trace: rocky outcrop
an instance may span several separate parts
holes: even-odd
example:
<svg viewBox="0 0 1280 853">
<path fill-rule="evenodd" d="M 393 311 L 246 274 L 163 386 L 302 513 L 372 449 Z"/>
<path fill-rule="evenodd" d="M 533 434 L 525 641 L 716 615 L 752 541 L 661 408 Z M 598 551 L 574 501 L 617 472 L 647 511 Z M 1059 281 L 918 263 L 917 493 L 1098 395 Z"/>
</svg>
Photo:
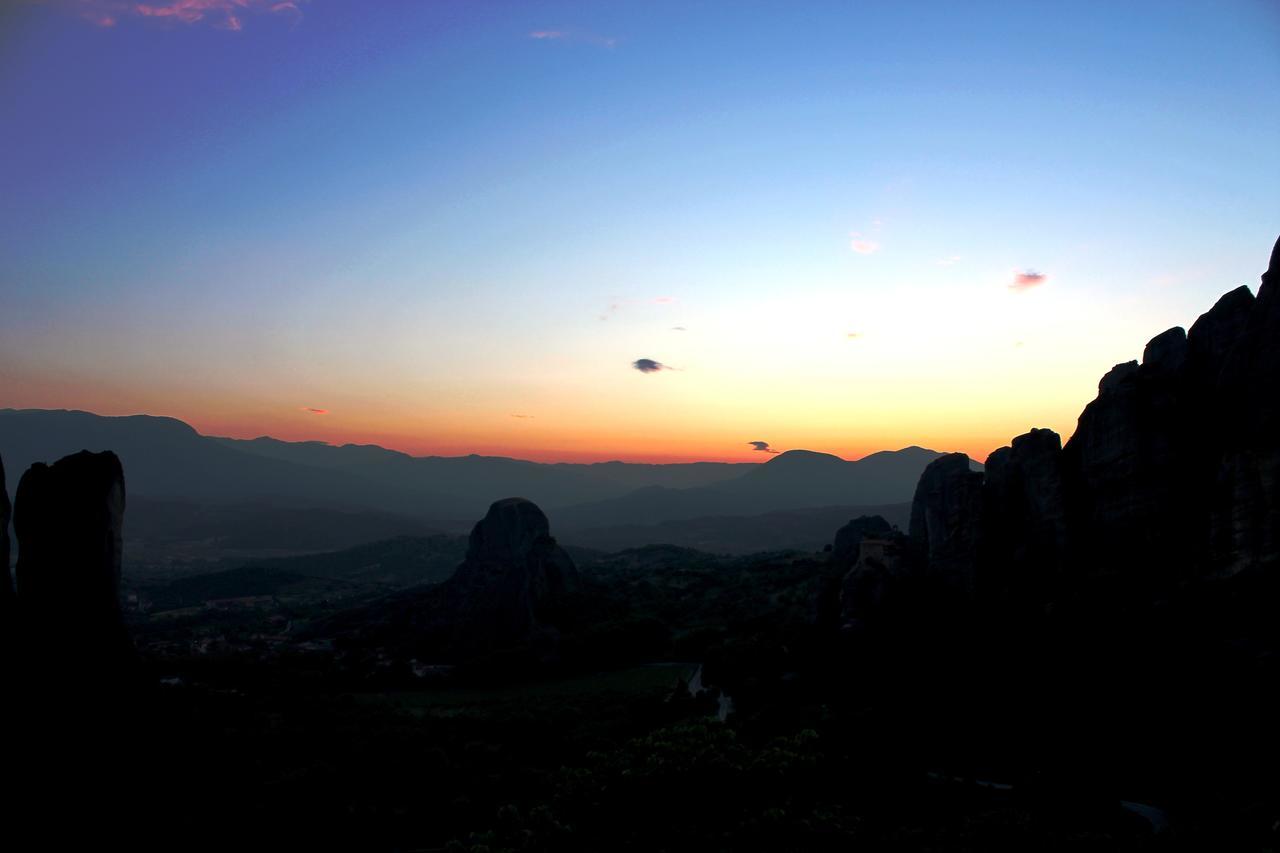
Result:
<svg viewBox="0 0 1280 853">
<path fill-rule="evenodd" d="M 893 528 L 884 517 L 863 515 L 849 521 L 836 532 L 829 560 L 831 565 L 844 571 L 848 571 L 858 559 L 860 545 L 863 540 L 869 538 L 885 538 L 892 534 Z"/>
<path fill-rule="evenodd" d="M 456 653 L 464 655 L 517 646 L 554 644 L 554 630 L 547 624 L 557 605 L 577 586 L 577 572 L 572 560 L 550 535 L 548 518 L 534 503 L 522 498 L 507 498 L 493 503 L 485 517 L 471 531 L 467 555 L 449 582 L 447 595 L 448 609 L 457 620 L 453 644 Z"/>
<path fill-rule="evenodd" d="M 973 590 L 982 527 L 982 495 L 983 475 L 970 469 L 969 458 L 964 453 L 951 453 L 940 457 L 927 466 L 920 479 L 913 498 L 909 534 L 912 550 L 916 558 L 939 583 L 965 595 Z"/>
<path fill-rule="evenodd" d="M 910 603 L 911 595 L 918 585 L 918 578 L 905 558 L 904 539 L 900 534 L 892 533 L 882 538 L 864 538 L 859 543 L 858 554 L 853 566 L 843 579 L 840 592 L 840 615 L 842 624 L 859 626 L 898 616 L 897 605 Z"/>
<path fill-rule="evenodd" d="M 824 576 L 820 584 L 817 602 L 817 623 L 834 628 L 865 615 L 867 610 L 880 600 L 881 596 L 876 587 L 884 581 L 880 576 L 883 565 L 877 561 L 864 560 L 863 543 L 881 544 L 898 535 L 892 525 L 882 517 L 863 515 L 849 521 L 837 531 L 827 560 L 835 574 Z"/>
<path fill-rule="evenodd" d="M 1119 566 L 1127 566 L 1126 574 L 1135 581 L 1159 580 L 1174 570 L 1172 558 L 1176 552 L 1186 553 L 1202 478 L 1196 470 L 1196 441 L 1203 441 L 1192 417 L 1197 398 L 1187 381 L 1188 342 L 1184 330 L 1175 327 L 1157 336 L 1147 345 L 1142 365 L 1114 369 L 1100 384 L 1098 397 L 1087 406 L 1079 419 L 1077 429 L 1064 450 L 1064 461 L 1082 542 L 1088 543 L 1088 554 L 1082 554 L 1081 571 L 1108 576 Z"/>
<path fill-rule="evenodd" d="M 13 523 L 19 549 L 16 573 L 18 605 L 21 613 L 24 644 L 31 653 L 42 655 L 64 675 L 70 671 L 96 676 L 106 675 L 113 664 L 127 657 L 131 646 L 123 623 L 119 599 L 125 488 L 122 468 L 115 454 L 84 452 L 63 458 L 52 465 L 36 463 L 22 477 L 15 495 Z"/>
<path fill-rule="evenodd" d="M 911 511 L 909 569 L 958 600 L 954 593 L 974 591 L 980 604 L 1043 605 L 1064 597 L 1088 598 L 1101 585 L 1122 596 L 1135 592 L 1149 599 L 1188 581 L 1280 569 L 1280 240 L 1256 298 L 1244 287 L 1228 292 L 1186 332 L 1177 326 L 1150 339 L 1140 362 L 1119 363 L 1100 380 L 1097 397 L 1084 408 L 1073 436 L 1063 448 L 1055 432 L 1034 429 L 989 456 L 984 474 L 972 474 L 960 453 L 935 460 L 922 474 Z"/>
<path fill-rule="evenodd" d="M 1040 596 L 1056 583 L 1064 569 L 1069 547 L 1068 522 L 1060 437 L 1053 430 L 1033 429 L 990 455 L 985 464 L 982 544 L 977 586 L 982 598 L 1023 600 Z"/>
<path fill-rule="evenodd" d="M 1223 428 L 1215 435 L 1222 452 L 1212 480 L 1213 498 L 1209 525 L 1211 540 L 1210 561 L 1219 573 L 1231 574 L 1274 563 L 1280 550 L 1280 394 L 1276 390 L 1280 385 L 1280 241 L 1277 241 L 1257 296 L 1243 321 L 1243 331 L 1222 358 L 1222 368 L 1215 378 L 1209 403 L 1222 411 Z M 1215 318 L 1209 328 L 1239 319 Z"/>
<path fill-rule="evenodd" d="M 8 650 L 8 635 L 13 629 L 13 621 L 15 617 L 15 600 L 10 571 L 10 548 L 9 529 L 11 517 L 11 506 L 7 491 L 3 462 L 0 458 L 0 642 L 5 646 L 0 652 L 0 656 Z"/>
</svg>

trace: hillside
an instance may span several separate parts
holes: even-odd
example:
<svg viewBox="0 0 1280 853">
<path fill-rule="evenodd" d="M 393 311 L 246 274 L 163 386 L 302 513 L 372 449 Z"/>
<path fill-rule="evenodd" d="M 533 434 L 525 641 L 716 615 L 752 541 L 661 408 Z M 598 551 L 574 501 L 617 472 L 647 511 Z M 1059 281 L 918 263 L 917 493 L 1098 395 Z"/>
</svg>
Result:
<svg viewBox="0 0 1280 853">
<path fill-rule="evenodd" d="M 145 415 L 106 417 L 80 411 L 0 409 L 0 452 L 7 461 L 11 489 L 32 462 L 53 460 L 83 449 L 115 451 L 127 471 L 131 507 L 130 559 L 141 564 L 270 556 L 339 549 L 368 541 L 440 531 L 461 532 L 497 498 L 523 496 L 555 513 L 558 529 L 573 543 L 608 542 L 612 548 L 672 540 L 735 553 L 778 547 L 819 546 L 821 530 L 794 517 L 766 520 L 767 530 L 725 519 L 805 509 L 899 504 L 908 500 L 922 469 L 940 453 L 917 447 L 881 452 L 852 463 L 832 455 L 792 449 L 762 463 L 538 463 L 501 456 L 416 457 L 372 445 L 333 446 L 320 442 L 288 442 L 266 437 L 244 440 L 205 436 L 177 419 Z M 673 520 L 691 522 L 683 527 L 652 528 Z"/>
<path fill-rule="evenodd" d="M 920 475 L 929 463 L 943 454 L 916 446 L 899 450 L 880 452 L 856 461 L 847 461 L 833 455 L 797 450 L 782 453 L 736 478 L 696 488 L 680 489 L 648 487 L 618 498 L 564 508 L 557 515 L 558 523 L 565 534 L 597 528 L 657 524 L 670 521 L 718 516 L 749 516 L 781 511 L 839 506 L 845 507 L 896 504 L 910 501 Z M 981 465 L 975 462 L 972 469 L 981 471 Z"/>
</svg>

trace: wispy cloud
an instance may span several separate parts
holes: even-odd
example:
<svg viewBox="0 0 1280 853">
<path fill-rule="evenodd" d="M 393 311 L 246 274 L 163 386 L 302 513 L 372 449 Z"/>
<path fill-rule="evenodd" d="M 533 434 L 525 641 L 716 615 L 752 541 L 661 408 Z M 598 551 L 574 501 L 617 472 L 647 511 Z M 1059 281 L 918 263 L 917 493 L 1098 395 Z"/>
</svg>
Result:
<svg viewBox="0 0 1280 853">
<path fill-rule="evenodd" d="M 529 414 L 511 413 L 509 417 L 520 419 L 535 419 L 535 416 Z"/>
<path fill-rule="evenodd" d="M 878 217 L 871 220 L 871 225 L 869 233 L 864 233 L 860 231 L 854 231 L 850 233 L 850 249 L 856 253 L 866 255 L 875 254 L 880 248 L 881 221 Z"/>
<path fill-rule="evenodd" d="M 672 370 L 673 368 L 655 360 L 647 358 L 636 359 L 631 366 L 638 371 L 647 374 L 667 370 Z"/>
<path fill-rule="evenodd" d="M 575 30 L 539 29 L 528 32 L 528 38 L 543 41 L 557 41 L 582 43 L 612 49 L 617 45 L 616 37 L 605 36 L 585 31 Z"/>
<path fill-rule="evenodd" d="M 683 326 L 674 326 L 670 328 L 675 331 L 679 331 L 682 332 L 687 331 L 687 327 Z"/>
<path fill-rule="evenodd" d="M 1015 272 L 1013 281 L 1008 285 L 1009 289 L 1018 292 L 1032 289 L 1045 283 L 1048 278 L 1047 274 L 1041 273 L 1037 271 L 1028 269 L 1023 271 Z"/>
<path fill-rule="evenodd" d="M 632 298 L 622 299 L 616 298 L 597 316 L 600 321 L 607 321 L 625 308 L 629 310 L 636 307 L 651 305 L 676 305 L 679 301 L 678 297 L 665 295 L 648 298 Z"/>
<path fill-rule="evenodd" d="M 308 407 L 302 407 L 298 410 L 307 413 L 317 415 L 326 415 L 330 413 L 327 409 Z"/>
<path fill-rule="evenodd" d="M 859 233 L 855 232 L 851 234 L 850 248 L 857 253 L 867 255 L 872 254 L 879 250 L 880 244 L 876 241 L 869 239 Z"/>
<path fill-rule="evenodd" d="M 962 256 L 955 255 L 940 259 L 936 263 L 940 266 L 951 266 L 962 260 Z"/>
<path fill-rule="evenodd" d="M 127 2 L 127 0 L 78 0 L 76 7 L 83 19 L 99 27 L 114 27 L 122 18 L 133 17 L 154 19 L 188 25 L 205 24 L 232 31 L 243 30 L 245 16 L 258 14 L 301 16 L 300 4 L 307 0 L 166 0 L 150 3 Z"/>
<path fill-rule="evenodd" d="M 846 339 L 851 340 L 859 339 L 863 336 L 861 332 L 850 332 L 846 334 Z"/>
<path fill-rule="evenodd" d="M 748 445 L 752 446 L 755 451 L 770 454 L 776 454 L 779 452 L 771 448 L 769 442 L 763 441 L 749 441 Z"/>
</svg>

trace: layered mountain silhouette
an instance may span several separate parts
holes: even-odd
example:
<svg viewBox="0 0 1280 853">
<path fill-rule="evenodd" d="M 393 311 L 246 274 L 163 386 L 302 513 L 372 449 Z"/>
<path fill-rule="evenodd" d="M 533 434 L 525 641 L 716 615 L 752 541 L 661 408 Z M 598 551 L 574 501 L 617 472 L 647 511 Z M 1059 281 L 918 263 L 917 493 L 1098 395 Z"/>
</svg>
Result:
<svg viewBox="0 0 1280 853">
<path fill-rule="evenodd" d="M 942 453 L 914 446 L 899 450 L 875 453 L 856 461 L 847 461 L 833 455 L 802 450 L 787 451 L 733 479 L 689 489 L 647 488 L 610 500 L 564 508 L 556 516 L 567 538 L 576 530 L 640 523 L 647 524 L 712 516 L 740 516 L 817 507 L 885 505 L 909 502 L 918 479 L 925 467 Z"/>
<path fill-rule="evenodd" d="M 0 409 L 0 450 L 14 471 L 83 450 L 115 452 L 130 473 L 132 554 L 143 559 L 210 558 L 338 549 L 398 535 L 422 535 L 435 531 L 462 532 L 501 495 L 519 494 L 554 512 L 565 540 L 577 544 L 606 540 L 631 545 L 663 541 L 662 522 L 699 520 L 699 527 L 720 529 L 700 544 L 718 550 L 741 523 L 708 520 L 835 507 L 883 506 L 908 502 L 919 473 L 939 453 L 915 447 L 874 454 L 854 463 L 826 454 L 797 450 L 779 454 L 766 463 L 636 464 L 632 463 L 546 464 L 501 457 L 417 457 L 371 445 L 332 446 L 319 442 L 287 442 L 265 437 L 242 440 L 204 436 L 180 420 L 150 416 L 106 417 L 78 411 Z M 814 515 L 804 534 L 754 537 L 764 548 L 809 544 L 819 527 Z M 588 535 L 594 528 L 627 528 L 608 536 Z M 675 541 L 698 541 L 694 534 L 675 534 Z"/>
</svg>

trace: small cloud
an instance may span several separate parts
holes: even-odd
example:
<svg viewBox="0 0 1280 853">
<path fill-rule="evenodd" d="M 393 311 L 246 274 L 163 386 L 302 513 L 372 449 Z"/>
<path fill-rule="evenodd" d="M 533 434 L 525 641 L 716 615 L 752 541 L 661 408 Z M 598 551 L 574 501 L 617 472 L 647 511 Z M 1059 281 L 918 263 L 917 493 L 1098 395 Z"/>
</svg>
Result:
<svg viewBox="0 0 1280 853">
<path fill-rule="evenodd" d="M 850 232 L 850 248 L 858 254 L 871 255 L 880 249 L 880 243 L 881 221 L 878 217 L 871 220 L 870 234 L 864 234 L 859 231 Z"/>
<path fill-rule="evenodd" d="M 1008 288 L 1015 291 L 1025 291 L 1039 286 L 1046 282 L 1049 277 L 1045 274 L 1029 269 L 1021 272 L 1016 272 L 1013 281 Z"/>
<path fill-rule="evenodd" d="M 621 304 L 614 302 L 609 304 L 605 310 L 599 315 L 598 319 L 601 321 L 607 321 L 618 312 Z"/>
<path fill-rule="evenodd" d="M 632 362 L 632 367 L 636 370 L 647 374 L 667 370 L 672 370 L 673 368 L 652 359 L 642 358 Z"/>
<path fill-rule="evenodd" d="M 954 255 L 939 260 L 935 263 L 940 266 L 952 266 L 962 260 L 962 256 Z"/>
<path fill-rule="evenodd" d="M 325 409 L 309 407 L 302 407 L 298 410 L 300 411 L 316 415 L 326 415 L 330 413 L 329 410 Z"/>
<path fill-rule="evenodd" d="M 748 445 L 752 446 L 755 451 L 770 454 L 777 454 L 778 452 L 770 447 L 769 442 L 763 441 L 749 441 Z"/>
<path fill-rule="evenodd" d="M 873 240 L 867 239 L 855 232 L 851 234 L 850 248 L 857 253 L 867 255 L 875 253 L 880 247 L 879 243 Z"/>
<path fill-rule="evenodd" d="M 676 297 L 670 296 L 658 296 L 653 299 L 654 304 L 673 304 L 678 301 Z"/>
<path fill-rule="evenodd" d="M 528 414 L 511 413 L 510 417 L 514 418 L 523 419 L 535 419 L 535 416 Z"/>
<path fill-rule="evenodd" d="M 576 42 L 594 45 L 599 47 L 612 48 L 616 46 L 617 38 L 605 36 L 583 31 L 542 29 L 530 31 L 528 37 L 535 40 L 546 41 L 553 41 Z"/>
<path fill-rule="evenodd" d="M 860 339 L 863 335 L 859 332 L 850 332 L 846 334 L 846 339 L 851 340 Z"/>
<path fill-rule="evenodd" d="M 682 332 L 687 331 L 687 327 L 681 326 L 674 326 L 670 328 L 675 331 L 679 331 Z"/>
<path fill-rule="evenodd" d="M 300 0 L 169 0 L 153 3 L 138 3 L 125 0 L 80 0 L 81 17 L 98 27 L 114 27 L 121 17 L 129 16 L 155 19 L 189 25 L 204 23 L 219 28 L 237 32 L 244 29 L 244 14 L 287 14 L 301 18 Z"/>
</svg>

